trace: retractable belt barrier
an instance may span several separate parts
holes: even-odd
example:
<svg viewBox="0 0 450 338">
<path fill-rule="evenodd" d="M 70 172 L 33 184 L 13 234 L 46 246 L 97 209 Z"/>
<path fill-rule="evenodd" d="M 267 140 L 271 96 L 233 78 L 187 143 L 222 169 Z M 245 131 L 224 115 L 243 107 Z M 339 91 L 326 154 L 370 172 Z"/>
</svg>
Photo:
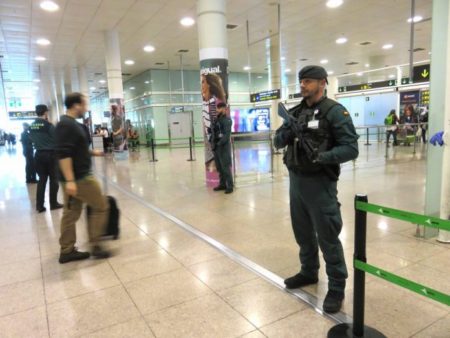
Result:
<svg viewBox="0 0 450 338">
<path fill-rule="evenodd" d="M 353 312 L 353 323 L 345 323 L 334 326 L 328 333 L 328 338 L 351 338 L 355 337 L 374 338 L 379 338 L 386 337 L 382 333 L 373 328 L 364 325 L 365 289 L 365 272 L 369 273 L 374 276 L 438 302 L 450 306 L 450 295 L 446 294 L 402 277 L 367 263 L 366 254 L 367 213 L 370 213 L 438 229 L 450 231 L 450 220 L 446 220 L 438 218 L 414 213 L 395 209 L 368 203 L 368 198 L 364 195 L 355 195 L 355 240 L 354 263 L 354 289 Z"/>
</svg>

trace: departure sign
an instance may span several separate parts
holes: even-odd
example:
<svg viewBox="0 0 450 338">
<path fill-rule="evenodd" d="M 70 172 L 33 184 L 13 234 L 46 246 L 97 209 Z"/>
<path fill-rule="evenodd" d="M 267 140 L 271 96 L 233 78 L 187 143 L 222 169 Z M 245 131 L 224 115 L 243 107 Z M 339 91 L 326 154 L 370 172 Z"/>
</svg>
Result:
<svg viewBox="0 0 450 338">
<path fill-rule="evenodd" d="M 282 96 L 281 95 L 280 89 L 276 89 L 274 90 L 266 91 L 253 94 L 250 95 L 250 101 L 253 102 L 257 102 L 268 101 L 278 99 Z"/>
<path fill-rule="evenodd" d="M 35 111 L 10 111 L 9 114 L 9 119 L 12 120 L 28 120 L 37 118 Z"/>
<path fill-rule="evenodd" d="M 302 94 L 300 93 L 296 93 L 292 94 L 289 94 L 289 99 L 294 99 L 301 98 L 302 96 Z"/>
<path fill-rule="evenodd" d="M 419 82 L 429 82 L 430 80 L 430 64 L 426 64 L 426 65 L 415 66 L 413 69 L 413 81 L 414 83 Z"/>
<path fill-rule="evenodd" d="M 430 93 L 429 89 L 425 89 L 427 90 L 422 90 L 420 93 L 420 103 L 422 106 L 426 106 L 429 105 L 429 98 Z"/>
<path fill-rule="evenodd" d="M 396 86 L 398 81 L 394 80 L 386 80 L 388 81 L 383 81 L 367 83 L 355 85 L 345 86 L 338 87 L 338 92 L 343 92 L 356 91 L 372 89 L 379 88 Z"/>
</svg>

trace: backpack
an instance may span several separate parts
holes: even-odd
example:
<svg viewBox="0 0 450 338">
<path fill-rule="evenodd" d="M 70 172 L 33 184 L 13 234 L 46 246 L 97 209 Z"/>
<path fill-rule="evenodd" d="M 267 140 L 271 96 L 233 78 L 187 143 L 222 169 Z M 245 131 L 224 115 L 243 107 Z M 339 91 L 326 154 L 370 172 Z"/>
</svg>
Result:
<svg viewBox="0 0 450 338">
<path fill-rule="evenodd" d="M 392 125 L 393 123 L 393 117 L 394 116 L 390 115 L 386 117 L 384 121 L 384 124 L 387 125 Z"/>
</svg>

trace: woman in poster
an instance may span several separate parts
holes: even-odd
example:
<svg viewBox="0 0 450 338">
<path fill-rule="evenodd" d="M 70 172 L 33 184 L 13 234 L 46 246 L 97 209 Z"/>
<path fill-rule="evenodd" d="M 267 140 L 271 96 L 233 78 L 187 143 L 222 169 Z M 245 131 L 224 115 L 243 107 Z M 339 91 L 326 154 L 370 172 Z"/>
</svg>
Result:
<svg viewBox="0 0 450 338">
<path fill-rule="evenodd" d="M 215 170 L 211 167 L 214 165 L 214 154 L 212 150 L 212 125 L 215 121 L 217 117 L 217 104 L 221 102 L 226 104 L 226 96 L 222 81 L 219 75 L 211 73 L 201 75 L 201 83 L 203 104 L 202 109 L 202 116 L 205 138 L 205 163 L 210 172 Z"/>
</svg>

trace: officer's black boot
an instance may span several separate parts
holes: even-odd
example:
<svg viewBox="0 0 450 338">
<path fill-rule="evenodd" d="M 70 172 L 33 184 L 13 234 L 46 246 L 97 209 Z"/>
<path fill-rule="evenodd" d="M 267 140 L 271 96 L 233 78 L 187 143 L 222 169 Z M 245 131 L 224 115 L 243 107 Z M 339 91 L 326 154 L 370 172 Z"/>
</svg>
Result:
<svg viewBox="0 0 450 338">
<path fill-rule="evenodd" d="M 315 284 L 318 282 L 318 278 L 313 278 L 307 277 L 303 275 L 299 272 L 298 274 L 286 279 L 284 282 L 287 289 L 294 289 L 302 287 L 309 285 Z"/>
<path fill-rule="evenodd" d="M 224 185 L 220 184 L 220 185 L 214 188 L 213 190 L 216 191 L 221 191 L 226 190 L 226 187 Z"/>
<path fill-rule="evenodd" d="M 332 290 L 329 290 L 326 296 L 323 304 L 323 308 L 324 312 L 329 313 L 336 313 L 340 311 L 345 296 L 344 292 L 340 292 Z"/>
</svg>

